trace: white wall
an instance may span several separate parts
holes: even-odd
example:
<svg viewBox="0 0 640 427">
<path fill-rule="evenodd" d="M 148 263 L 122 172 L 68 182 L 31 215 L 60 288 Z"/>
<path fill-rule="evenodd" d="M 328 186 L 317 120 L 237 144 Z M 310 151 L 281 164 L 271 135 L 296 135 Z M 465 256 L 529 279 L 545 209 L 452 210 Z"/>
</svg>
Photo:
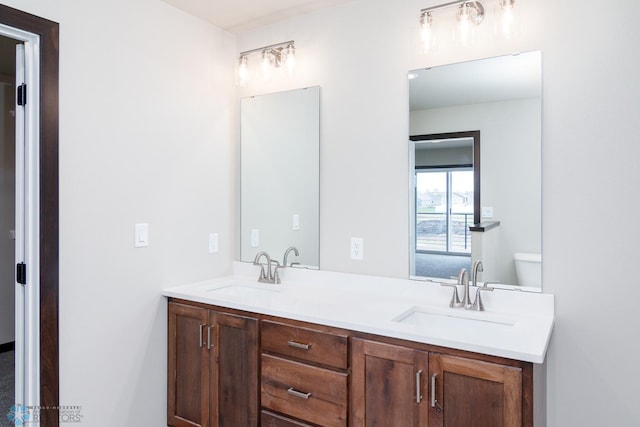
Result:
<svg viewBox="0 0 640 427">
<path fill-rule="evenodd" d="M 640 109 L 640 79 L 636 76 L 640 63 L 636 43 L 640 36 L 640 3 L 633 0 L 617 0 L 592 7 L 579 0 L 556 1 L 546 0 L 517 2 L 526 10 L 523 37 L 512 44 L 485 36 L 486 43 L 471 49 L 441 49 L 430 57 L 417 55 L 414 45 L 419 9 L 438 3 L 433 0 L 358 0 L 341 6 L 238 35 L 238 51 L 295 38 L 300 60 L 296 79 L 247 86 L 242 95 L 313 85 L 321 85 L 321 267 L 327 269 L 406 278 L 408 270 L 408 213 L 407 168 L 408 89 L 407 70 L 539 48 L 543 53 L 543 279 L 544 292 L 556 294 L 557 321 L 548 356 L 548 425 L 553 427 L 614 425 L 618 427 L 636 426 L 640 417 L 636 386 L 640 379 L 637 332 L 635 262 L 638 257 L 634 184 L 639 181 L 640 140 L 635 127 Z M 364 237 L 365 261 L 358 262 L 349 260 L 348 243 L 351 236 Z"/>
<path fill-rule="evenodd" d="M 234 152 L 236 111 L 233 69 L 235 37 L 156 0 L 11 0 L 3 3 L 60 23 L 60 381 L 61 405 L 81 405 L 84 426 L 157 426 L 166 425 L 166 299 L 160 295 L 163 287 L 202 279 L 229 272 L 233 255 L 232 231 L 235 226 Z M 141 249 L 133 248 L 134 223 L 147 222 L 150 226 L 150 247 Z M 220 253 L 208 255 L 208 232 L 220 233 Z"/>
</svg>

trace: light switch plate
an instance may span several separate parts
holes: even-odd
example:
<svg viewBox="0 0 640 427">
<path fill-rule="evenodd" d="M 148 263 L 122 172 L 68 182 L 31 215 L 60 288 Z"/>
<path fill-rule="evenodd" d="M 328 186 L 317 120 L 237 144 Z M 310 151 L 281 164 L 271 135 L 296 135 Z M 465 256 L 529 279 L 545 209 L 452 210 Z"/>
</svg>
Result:
<svg viewBox="0 0 640 427">
<path fill-rule="evenodd" d="M 299 214 L 294 214 L 292 220 L 292 229 L 295 230 L 299 230 L 300 228 L 300 218 Z"/>
<path fill-rule="evenodd" d="M 493 218 L 493 207 L 481 207 L 481 214 L 482 218 Z"/>
<path fill-rule="evenodd" d="M 149 246 L 149 228 L 148 224 L 144 223 L 135 224 L 134 243 L 134 247 L 138 248 L 145 247 Z"/>
<path fill-rule="evenodd" d="M 259 247 L 260 242 L 259 233 L 259 229 L 252 229 L 251 232 L 251 247 Z"/>
<path fill-rule="evenodd" d="M 217 253 L 219 250 L 218 233 L 210 233 L 209 236 L 209 253 Z"/>
</svg>

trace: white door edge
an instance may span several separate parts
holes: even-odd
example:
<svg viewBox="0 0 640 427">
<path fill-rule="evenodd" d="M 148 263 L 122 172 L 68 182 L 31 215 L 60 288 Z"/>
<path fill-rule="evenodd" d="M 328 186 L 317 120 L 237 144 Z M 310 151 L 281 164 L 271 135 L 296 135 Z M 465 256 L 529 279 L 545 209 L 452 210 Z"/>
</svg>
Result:
<svg viewBox="0 0 640 427">
<path fill-rule="evenodd" d="M 39 214 L 40 210 L 39 201 L 39 121 L 40 89 L 39 75 L 40 63 L 40 48 L 38 35 L 0 24 L 0 35 L 24 42 L 24 68 L 17 64 L 16 76 L 24 73 L 24 81 L 27 85 L 27 103 L 25 107 L 16 108 L 16 118 L 24 119 L 23 137 L 18 137 L 18 121 L 16 126 L 16 262 L 25 262 L 27 269 L 26 285 L 16 284 L 16 403 L 31 407 L 38 407 L 40 400 L 40 363 L 39 292 L 40 288 L 39 277 Z"/>
</svg>

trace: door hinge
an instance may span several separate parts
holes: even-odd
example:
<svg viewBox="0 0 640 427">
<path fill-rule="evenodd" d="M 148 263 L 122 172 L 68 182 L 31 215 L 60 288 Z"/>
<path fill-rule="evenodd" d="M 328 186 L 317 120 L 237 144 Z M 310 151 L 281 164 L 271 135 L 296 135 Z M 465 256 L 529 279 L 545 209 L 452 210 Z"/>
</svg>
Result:
<svg viewBox="0 0 640 427">
<path fill-rule="evenodd" d="M 24 285 L 26 284 L 26 275 L 27 277 L 26 264 L 22 262 L 17 264 L 16 269 L 16 274 L 17 282 Z"/>
<path fill-rule="evenodd" d="M 23 82 L 21 85 L 17 87 L 17 105 L 22 106 L 26 105 L 27 101 L 27 85 Z"/>
</svg>

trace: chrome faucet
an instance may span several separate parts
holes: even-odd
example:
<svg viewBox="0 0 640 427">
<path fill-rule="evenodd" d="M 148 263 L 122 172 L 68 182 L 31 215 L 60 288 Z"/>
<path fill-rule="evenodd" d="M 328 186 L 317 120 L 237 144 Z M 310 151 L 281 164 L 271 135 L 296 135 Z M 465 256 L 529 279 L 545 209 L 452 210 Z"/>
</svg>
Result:
<svg viewBox="0 0 640 427">
<path fill-rule="evenodd" d="M 258 282 L 265 283 L 280 283 L 280 277 L 278 277 L 278 268 L 281 264 L 277 261 L 273 261 L 267 252 L 262 251 L 257 253 L 255 258 L 253 260 L 253 265 L 260 265 L 260 276 L 258 276 Z M 261 257 L 265 257 L 267 260 L 267 272 L 265 273 L 264 269 L 264 265 L 259 262 Z M 275 274 L 271 274 L 271 263 L 276 262 L 276 269 Z"/>
<path fill-rule="evenodd" d="M 479 259 L 474 262 L 473 268 L 472 281 L 473 285 L 477 287 L 476 295 L 475 296 L 474 301 L 469 307 L 465 306 L 465 308 L 476 311 L 484 311 L 484 308 L 481 297 L 481 291 L 493 291 L 494 288 L 488 286 L 489 282 L 485 282 L 483 286 L 479 286 L 478 272 L 483 272 L 483 264 Z"/>
<path fill-rule="evenodd" d="M 453 287 L 453 294 L 450 302 L 449 307 L 452 308 L 466 307 L 465 302 L 469 300 L 468 295 L 469 280 L 468 279 L 468 273 L 466 269 L 462 268 L 459 272 L 457 279 L 457 283 L 454 284 L 450 283 L 441 283 L 441 286 L 449 287 Z M 458 294 L 458 285 L 462 285 L 465 287 L 464 290 L 463 302 L 460 301 Z"/>
<path fill-rule="evenodd" d="M 470 300 L 470 293 L 468 271 L 464 268 L 460 270 L 458 277 L 458 284 L 463 285 L 464 289 L 463 299 L 461 305 L 461 307 L 468 309 L 472 304 Z"/>
<path fill-rule="evenodd" d="M 481 298 L 481 291 L 493 291 L 494 288 L 488 286 L 489 282 L 485 282 L 482 287 L 478 286 L 478 272 L 482 272 L 483 270 L 482 262 L 478 260 L 474 262 L 472 269 L 472 278 L 470 282 L 468 272 L 465 268 L 461 269 L 458 275 L 457 284 L 441 283 L 442 286 L 453 287 L 453 294 L 450 302 L 449 307 L 454 308 L 458 308 L 463 307 L 468 310 L 484 311 L 484 307 Z M 478 288 L 473 302 L 471 302 L 470 291 L 470 286 L 474 286 Z M 457 286 L 460 285 L 464 286 L 464 292 L 462 302 L 459 299 Z"/>
<path fill-rule="evenodd" d="M 291 246 L 285 251 L 283 261 L 283 265 L 284 267 L 288 266 L 287 262 L 288 257 L 289 253 L 293 251 L 295 255 L 295 256 L 299 256 L 299 251 L 296 247 L 292 246 Z M 294 263 L 292 262 L 289 266 L 291 266 L 299 263 Z"/>
<path fill-rule="evenodd" d="M 483 272 L 483 265 L 481 260 L 476 260 L 473 265 L 472 270 L 471 280 L 472 286 L 478 286 L 478 272 Z"/>
</svg>

